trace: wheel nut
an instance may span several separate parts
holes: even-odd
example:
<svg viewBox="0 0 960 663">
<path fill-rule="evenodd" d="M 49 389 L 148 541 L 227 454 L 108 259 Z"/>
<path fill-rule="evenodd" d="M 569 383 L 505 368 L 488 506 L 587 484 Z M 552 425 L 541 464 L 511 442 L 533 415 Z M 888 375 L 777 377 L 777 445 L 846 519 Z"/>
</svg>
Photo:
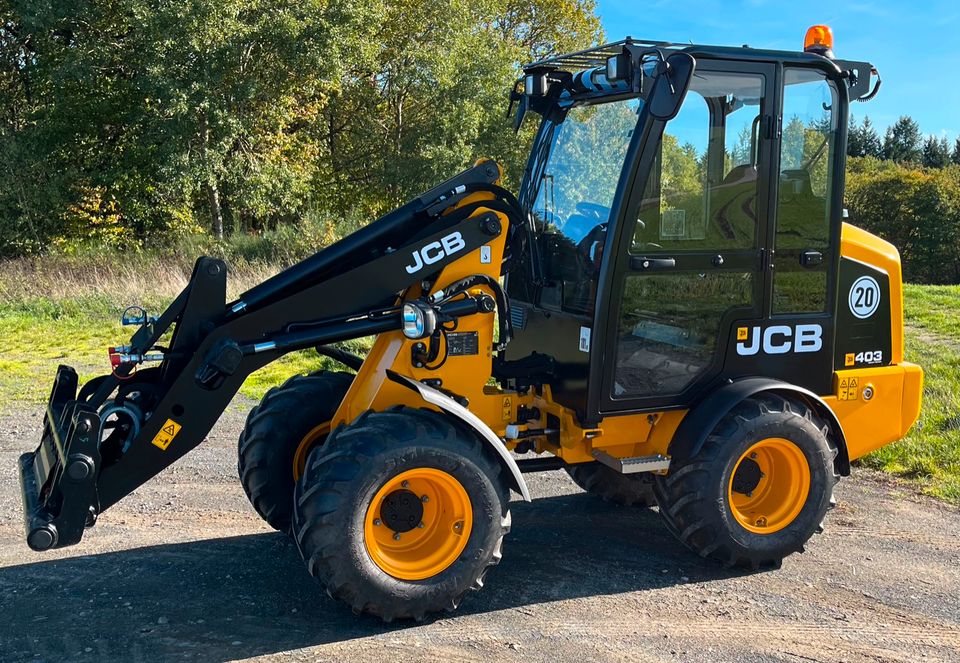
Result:
<svg viewBox="0 0 960 663">
<path fill-rule="evenodd" d="M 453 526 L 456 531 L 460 531 L 461 530 L 463 525 L 462 521 L 457 521 Z"/>
<path fill-rule="evenodd" d="M 752 459 L 754 459 L 757 457 L 757 453 L 756 452 L 752 452 L 750 455 L 751 460 Z"/>
<path fill-rule="evenodd" d="M 380 526 L 382 523 L 381 519 L 377 518 L 376 517 L 373 521 L 374 526 Z"/>
<path fill-rule="evenodd" d="M 429 497 L 426 495 L 424 495 L 420 497 L 421 501 L 421 502 L 425 503 L 429 502 Z"/>
<path fill-rule="evenodd" d="M 746 497 L 750 498 L 751 496 L 752 498 L 752 491 L 749 491 L 745 493 Z"/>
<path fill-rule="evenodd" d="M 406 480 L 405 480 L 401 482 L 401 486 L 404 488 L 406 488 L 409 486 L 409 482 Z"/>
<path fill-rule="evenodd" d="M 421 528 L 421 529 L 425 527 L 425 525 L 422 521 L 417 524 L 417 528 Z"/>
<path fill-rule="evenodd" d="M 761 479 L 766 477 L 765 473 L 761 472 L 759 475 Z"/>
<path fill-rule="evenodd" d="M 393 535 L 393 539 L 399 541 L 401 538 L 401 534 L 398 532 Z"/>
<path fill-rule="evenodd" d="M 760 516 L 756 521 L 756 526 L 760 527 L 764 527 L 767 525 L 767 521 L 766 517 L 765 517 Z"/>
</svg>

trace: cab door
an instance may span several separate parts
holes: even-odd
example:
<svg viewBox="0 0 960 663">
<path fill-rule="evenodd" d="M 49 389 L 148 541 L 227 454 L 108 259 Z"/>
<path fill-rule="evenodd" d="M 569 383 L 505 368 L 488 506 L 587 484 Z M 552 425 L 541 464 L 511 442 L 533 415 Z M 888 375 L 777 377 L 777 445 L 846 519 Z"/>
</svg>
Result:
<svg viewBox="0 0 960 663">
<path fill-rule="evenodd" d="M 700 59 L 679 115 L 665 124 L 654 119 L 620 217 L 615 247 L 616 258 L 607 282 L 609 298 L 598 310 L 597 330 L 604 331 L 603 358 L 591 364 L 591 397 L 600 415 L 664 407 L 682 407 L 692 402 L 721 371 L 734 320 L 760 318 L 764 311 L 767 232 L 770 226 L 770 184 L 767 173 L 771 172 L 775 68 L 765 63 L 732 63 Z"/>
</svg>

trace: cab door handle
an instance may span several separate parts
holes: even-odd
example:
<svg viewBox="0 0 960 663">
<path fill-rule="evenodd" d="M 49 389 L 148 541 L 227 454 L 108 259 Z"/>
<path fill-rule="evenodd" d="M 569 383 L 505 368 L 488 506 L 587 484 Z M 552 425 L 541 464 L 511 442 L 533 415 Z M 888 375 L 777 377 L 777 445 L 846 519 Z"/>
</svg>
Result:
<svg viewBox="0 0 960 663">
<path fill-rule="evenodd" d="M 630 268 L 636 270 L 655 270 L 672 268 L 676 266 L 676 260 L 673 258 L 652 258 L 641 256 L 632 256 L 630 260 Z"/>
<path fill-rule="evenodd" d="M 824 257 L 820 251 L 812 250 L 805 250 L 800 257 L 800 262 L 803 267 L 814 267 L 823 263 Z"/>
</svg>

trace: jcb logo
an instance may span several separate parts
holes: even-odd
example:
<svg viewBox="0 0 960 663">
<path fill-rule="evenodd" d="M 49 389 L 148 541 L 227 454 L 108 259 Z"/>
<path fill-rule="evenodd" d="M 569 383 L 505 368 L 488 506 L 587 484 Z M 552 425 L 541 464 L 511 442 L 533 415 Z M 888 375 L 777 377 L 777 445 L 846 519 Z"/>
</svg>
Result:
<svg viewBox="0 0 960 663">
<path fill-rule="evenodd" d="M 750 356 L 758 354 L 761 350 L 765 354 L 775 355 L 791 353 L 808 353 L 821 351 L 823 344 L 822 336 L 823 332 L 820 324 L 801 324 L 793 327 L 785 325 L 777 325 L 769 327 L 761 332 L 761 327 L 755 326 L 751 328 L 741 327 L 737 329 L 737 354 L 743 356 Z"/>
<path fill-rule="evenodd" d="M 448 256 L 458 252 L 463 249 L 466 245 L 460 232 L 453 232 L 436 241 L 430 243 L 420 249 L 413 252 L 413 264 L 406 266 L 407 273 L 413 274 L 421 270 L 424 266 L 433 264 Z"/>
</svg>

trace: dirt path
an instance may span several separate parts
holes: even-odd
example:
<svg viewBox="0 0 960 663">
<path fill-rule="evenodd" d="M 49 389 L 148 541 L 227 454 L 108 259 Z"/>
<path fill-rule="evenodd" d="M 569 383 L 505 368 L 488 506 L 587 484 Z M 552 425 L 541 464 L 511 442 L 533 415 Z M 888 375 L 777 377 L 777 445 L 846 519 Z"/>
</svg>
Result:
<svg viewBox="0 0 960 663">
<path fill-rule="evenodd" d="M 469 595 L 457 613 L 429 623 L 389 625 L 355 615 L 331 600 L 309 577 L 288 539 L 268 530 L 250 509 L 235 478 L 235 442 L 244 414 L 233 407 L 204 446 L 104 515 L 79 546 L 43 555 L 30 552 L 23 542 L 15 459 L 36 442 L 40 409 L 31 408 L 27 419 L 0 417 L 0 658 L 4 661 L 220 661 L 261 657 L 267 660 L 340 661 L 627 661 L 960 661 L 960 511 L 914 495 L 862 470 L 838 488 L 839 505 L 805 554 L 788 559 L 780 571 L 751 574 L 729 573 L 690 554 L 669 536 L 653 511 L 609 506 L 579 491 L 561 472 L 530 476 L 533 504 L 515 503 L 504 559 L 481 592 Z"/>
</svg>

